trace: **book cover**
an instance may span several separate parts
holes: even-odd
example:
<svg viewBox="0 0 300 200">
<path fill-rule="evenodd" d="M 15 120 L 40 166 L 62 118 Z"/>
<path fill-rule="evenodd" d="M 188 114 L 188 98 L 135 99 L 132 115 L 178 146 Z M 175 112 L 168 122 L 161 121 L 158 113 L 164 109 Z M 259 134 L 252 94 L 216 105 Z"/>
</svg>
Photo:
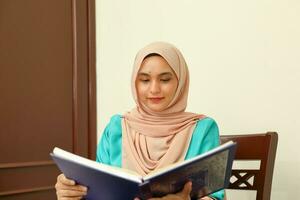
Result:
<svg viewBox="0 0 300 200">
<path fill-rule="evenodd" d="M 167 194 L 179 192 L 187 181 L 193 181 L 191 196 L 193 198 L 197 198 L 208 195 L 225 188 L 228 186 L 231 173 L 232 164 L 234 159 L 236 143 L 230 141 L 194 158 L 157 170 L 143 177 L 131 171 L 98 163 L 63 150 L 56 147 L 50 155 L 58 166 L 65 176 L 74 180 L 79 184 L 84 185 L 88 187 L 88 192 L 84 199 L 91 200 L 116 200 L 133 199 L 137 197 L 144 199 L 163 196 Z"/>
</svg>

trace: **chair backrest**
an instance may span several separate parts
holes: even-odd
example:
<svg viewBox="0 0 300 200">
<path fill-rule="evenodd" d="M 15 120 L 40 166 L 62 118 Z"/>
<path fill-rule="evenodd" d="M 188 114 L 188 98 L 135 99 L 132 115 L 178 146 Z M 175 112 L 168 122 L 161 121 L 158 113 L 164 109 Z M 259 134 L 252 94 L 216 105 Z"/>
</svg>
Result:
<svg viewBox="0 0 300 200">
<path fill-rule="evenodd" d="M 260 160 L 260 169 L 233 169 L 230 184 L 228 189 L 249 190 L 257 190 L 256 200 L 270 200 L 272 182 L 273 172 L 276 153 L 278 138 L 278 134 L 275 132 L 268 132 L 263 134 L 257 134 L 235 135 L 221 135 L 221 143 L 231 140 L 237 142 L 237 146 L 235 160 Z M 251 179 L 254 181 L 251 183 L 247 182 Z M 233 176 L 235 180 L 232 182 Z"/>
</svg>

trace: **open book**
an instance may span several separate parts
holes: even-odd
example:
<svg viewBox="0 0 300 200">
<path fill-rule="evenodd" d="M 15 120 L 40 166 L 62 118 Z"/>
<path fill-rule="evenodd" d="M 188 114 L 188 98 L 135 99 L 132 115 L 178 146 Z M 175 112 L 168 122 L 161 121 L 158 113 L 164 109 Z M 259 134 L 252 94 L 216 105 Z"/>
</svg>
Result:
<svg viewBox="0 0 300 200">
<path fill-rule="evenodd" d="M 172 193 L 180 192 L 187 181 L 192 181 L 192 187 L 191 198 L 197 198 L 211 194 L 228 186 L 231 173 L 232 165 L 235 153 L 236 143 L 230 141 L 192 159 L 183 161 L 155 171 L 143 177 L 134 172 L 96 162 L 79 156 L 55 147 L 51 156 L 65 176 L 76 181 L 77 183 L 88 187 L 88 191 L 85 199 L 92 200 L 133 200 L 135 196 L 143 199 L 147 199 L 151 197 L 157 197 Z"/>
</svg>

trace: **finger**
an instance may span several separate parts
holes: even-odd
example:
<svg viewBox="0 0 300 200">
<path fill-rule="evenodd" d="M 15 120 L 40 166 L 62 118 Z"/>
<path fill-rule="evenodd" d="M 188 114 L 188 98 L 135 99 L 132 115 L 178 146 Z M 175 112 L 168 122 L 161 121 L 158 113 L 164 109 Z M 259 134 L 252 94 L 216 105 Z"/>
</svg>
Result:
<svg viewBox="0 0 300 200">
<path fill-rule="evenodd" d="M 81 197 L 63 197 L 61 198 L 57 199 L 59 200 L 80 200 L 83 198 Z"/>
<path fill-rule="evenodd" d="M 182 189 L 181 193 L 185 196 L 189 196 L 191 191 L 192 191 L 192 182 L 190 181 L 188 182 L 184 185 L 183 191 Z"/>
<path fill-rule="evenodd" d="M 62 198 L 69 197 L 78 198 L 82 198 L 85 194 L 86 196 L 86 192 L 79 191 L 73 190 L 58 190 L 57 192 L 57 196 Z"/>
<path fill-rule="evenodd" d="M 70 179 L 66 178 L 64 174 L 60 174 L 57 178 L 57 181 L 62 183 L 66 185 L 74 185 L 77 183 L 75 181 Z"/>
<path fill-rule="evenodd" d="M 211 198 L 206 196 L 204 197 L 203 197 L 199 200 L 211 200 Z"/>
<path fill-rule="evenodd" d="M 56 190 L 72 190 L 84 192 L 87 192 L 88 188 L 87 190 L 87 187 L 80 185 L 71 185 L 73 186 L 63 184 L 58 182 L 55 186 Z"/>
</svg>

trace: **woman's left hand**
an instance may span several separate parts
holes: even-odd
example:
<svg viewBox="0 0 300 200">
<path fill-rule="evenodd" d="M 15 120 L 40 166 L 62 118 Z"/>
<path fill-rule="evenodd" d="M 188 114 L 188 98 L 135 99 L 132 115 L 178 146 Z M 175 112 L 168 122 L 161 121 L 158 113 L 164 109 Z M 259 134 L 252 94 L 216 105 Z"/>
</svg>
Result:
<svg viewBox="0 0 300 200">
<path fill-rule="evenodd" d="M 199 200 L 213 200 L 211 197 L 207 196 L 205 197 L 203 197 Z"/>
<path fill-rule="evenodd" d="M 184 188 L 179 192 L 175 194 L 169 194 L 163 197 L 159 198 L 153 198 L 147 200 L 188 200 L 192 199 L 190 197 L 190 193 L 192 189 L 192 182 L 187 182 L 184 186 Z"/>
<path fill-rule="evenodd" d="M 190 193 L 192 189 L 192 182 L 187 182 L 184 186 L 183 190 L 175 194 L 169 194 L 163 197 L 155 198 L 151 198 L 147 200 L 190 200 Z M 134 200 L 139 200 L 139 198 L 135 198 Z"/>
<path fill-rule="evenodd" d="M 178 193 L 174 194 L 169 194 L 163 197 L 155 198 L 151 198 L 147 200 L 191 200 L 190 195 L 190 193 L 192 189 L 192 182 L 187 182 L 184 186 L 183 190 Z M 208 197 L 203 197 L 199 200 L 212 200 L 212 198 Z M 136 200 L 140 200 L 137 198 L 133 199 Z"/>
</svg>

